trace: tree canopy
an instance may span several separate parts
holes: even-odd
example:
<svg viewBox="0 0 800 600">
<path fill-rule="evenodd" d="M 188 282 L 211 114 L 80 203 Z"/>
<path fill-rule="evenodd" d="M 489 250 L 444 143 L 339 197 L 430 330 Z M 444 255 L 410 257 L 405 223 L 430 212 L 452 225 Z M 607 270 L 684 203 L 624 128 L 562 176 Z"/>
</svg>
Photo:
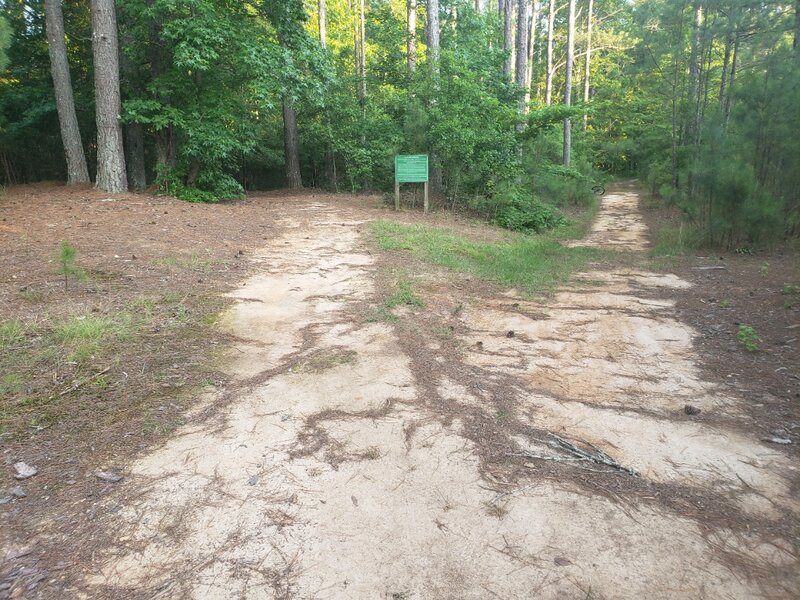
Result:
<svg viewBox="0 0 800 600">
<path fill-rule="evenodd" d="M 446 205 L 471 209 L 512 228 L 551 223 L 553 207 L 590 200 L 592 182 L 610 176 L 638 177 L 659 197 L 678 206 L 711 245 L 765 242 L 800 233 L 800 20 L 797 0 L 586 0 L 478 2 L 460 0 L 296 0 L 117 0 L 122 108 L 119 118 L 125 130 L 128 170 L 139 164 L 146 183 L 190 201 L 211 201 L 239 197 L 245 190 L 275 188 L 287 184 L 287 165 L 294 159 L 304 185 L 344 191 L 391 189 L 394 154 L 430 153 Z M 0 0 L 0 177 L 5 184 L 68 179 L 49 61 L 44 0 Z M 90 173 L 96 172 L 97 151 L 90 1 L 80 0 L 63 4 L 66 48 L 77 116 Z M 438 38 L 435 53 L 427 44 Z"/>
</svg>

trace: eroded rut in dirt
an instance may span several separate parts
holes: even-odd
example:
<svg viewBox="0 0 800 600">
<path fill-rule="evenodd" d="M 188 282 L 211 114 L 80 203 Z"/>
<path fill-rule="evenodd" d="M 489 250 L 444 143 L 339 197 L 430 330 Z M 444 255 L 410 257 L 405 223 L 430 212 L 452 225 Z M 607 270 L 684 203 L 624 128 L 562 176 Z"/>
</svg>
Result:
<svg viewBox="0 0 800 600">
<path fill-rule="evenodd" d="M 362 223 L 335 205 L 319 203 L 287 207 L 285 235 L 260 253 L 261 272 L 243 285 L 224 325 L 242 340 L 232 352 L 227 405 L 212 419 L 197 418 L 164 447 L 132 465 L 111 547 L 95 555 L 87 597 L 184 598 L 715 598 L 790 597 L 798 593 L 796 549 L 771 526 L 797 517 L 798 505 L 789 488 L 793 469 L 787 457 L 741 432 L 685 418 L 684 404 L 737 419 L 743 399 L 726 396 L 700 378 L 692 348 L 693 332 L 675 318 L 669 290 L 688 284 L 675 277 L 630 270 L 585 273 L 545 304 L 521 298 L 515 292 L 456 301 L 444 292 L 427 299 L 426 310 L 393 325 L 357 317 L 375 293 L 377 261 L 362 244 Z M 624 188 L 607 196 L 588 244 L 641 250 L 645 243 L 635 192 Z M 555 455 L 548 433 L 594 445 L 640 477 L 592 464 L 538 460 L 529 455 Z"/>
</svg>

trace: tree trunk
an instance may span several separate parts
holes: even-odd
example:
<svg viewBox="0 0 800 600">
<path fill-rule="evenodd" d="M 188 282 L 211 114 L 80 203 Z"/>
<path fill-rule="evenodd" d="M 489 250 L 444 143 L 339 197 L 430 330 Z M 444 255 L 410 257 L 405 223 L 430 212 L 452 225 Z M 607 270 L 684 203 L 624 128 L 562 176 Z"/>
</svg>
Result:
<svg viewBox="0 0 800 600">
<path fill-rule="evenodd" d="M 61 0 L 46 0 L 45 5 L 48 46 L 56 103 L 67 167 L 68 184 L 90 183 L 88 171 L 76 114 L 70 73 L 66 50 L 62 7 Z"/>
<path fill-rule="evenodd" d="M 440 45 L 439 0 L 427 0 L 427 59 L 434 86 L 434 94 L 438 93 L 438 88 Z M 430 158 L 430 186 L 432 191 L 437 194 L 442 192 L 443 188 L 443 182 L 442 171 L 439 159 L 437 153 L 432 148 Z M 435 97 L 431 100 L 435 101 Z"/>
<path fill-rule="evenodd" d="M 366 86 L 365 57 L 365 24 L 364 20 L 365 6 L 365 0 L 358 0 L 359 4 L 358 12 L 354 20 L 355 28 L 355 49 L 357 84 L 357 91 L 359 103 L 362 109 L 362 114 L 365 110 L 367 93 Z"/>
<path fill-rule="evenodd" d="M 128 182 L 130 187 L 135 190 L 143 190 L 147 187 L 144 154 L 144 135 L 143 126 L 139 123 L 131 123 L 125 126 L 125 138 L 126 145 L 125 150 L 127 169 Z"/>
<path fill-rule="evenodd" d="M 121 106 L 119 76 L 119 56 L 115 5 L 114 0 L 91 0 L 92 18 L 92 32 L 96 109 L 97 139 L 97 169 L 96 186 L 103 191 L 114 193 L 124 192 L 128 189 L 123 143 L 122 129 L 119 121 Z"/>
<path fill-rule="evenodd" d="M 512 49 L 513 51 L 513 14 L 514 0 L 506 0 L 504 4 L 503 21 L 504 25 L 503 30 L 503 47 L 506 57 L 504 64 L 504 74 L 511 79 L 512 74 L 513 64 Z"/>
<path fill-rule="evenodd" d="M 326 4 L 326 0 L 318 0 L 318 13 L 319 35 L 320 44 L 323 48 L 327 48 L 327 25 Z"/>
<path fill-rule="evenodd" d="M 302 187 L 302 182 L 299 163 L 299 148 L 298 135 L 295 112 L 288 97 L 284 97 L 283 102 L 284 138 L 284 149 L 287 187 L 292 188 L 298 188 Z"/>
<path fill-rule="evenodd" d="M 553 62 L 554 40 L 555 3 L 555 0 L 549 0 L 548 17 L 547 57 L 545 92 L 545 103 L 548 107 L 552 102 L 553 74 Z"/>
<path fill-rule="evenodd" d="M 417 4 L 417 0 L 407 0 L 407 60 L 408 70 L 411 74 L 416 70 L 417 58 L 416 30 Z"/>
<path fill-rule="evenodd" d="M 732 31 L 728 31 L 726 35 L 723 61 L 721 74 L 721 78 L 719 96 L 719 103 L 720 107 L 724 107 L 727 90 L 727 78 L 729 69 L 733 43 L 734 35 Z"/>
<path fill-rule="evenodd" d="M 732 60 L 728 86 L 729 90 L 725 100 L 724 109 L 724 127 L 727 129 L 730 117 L 732 105 L 732 98 L 737 71 L 739 45 L 740 41 L 738 35 L 737 35 L 734 42 Z"/>
<path fill-rule="evenodd" d="M 475 10 L 480 13 L 481 13 L 485 12 L 486 6 L 486 0 L 475 0 L 474 5 Z"/>
<path fill-rule="evenodd" d="M 795 59 L 800 61 L 800 0 L 796 0 L 795 5 L 795 30 L 793 42 L 793 48 L 795 51 Z"/>
<path fill-rule="evenodd" d="M 593 22 L 593 4 L 594 0 L 588 0 L 587 40 L 586 43 L 586 53 L 584 67 L 583 96 L 584 105 L 588 103 L 590 99 L 590 76 L 591 60 L 592 44 Z M 586 131 L 588 124 L 588 113 L 584 113 L 583 118 L 583 130 Z"/>
<path fill-rule="evenodd" d="M 565 69 L 565 85 L 564 102 L 565 106 L 571 106 L 572 76 L 574 53 L 575 13 L 575 4 L 576 0 L 569 0 L 568 9 L 568 22 L 567 53 Z M 563 165 L 569 167 L 571 163 L 571 120 L 568 116 L 564 121 Z"/>
<path fill-rule="evenodd" d="M 695 1 L 693 7 L 694 18 L 692 30 L 692 38 L 689 68 L 690 72 L 689 107 L 691 111 L 689 118 L 689 139 L 694 143 L 697 133 L 695 129 L 696 121 L 696 116 L 699 109 L 700 65 L 702 58 L 700 46 L 701 44 L 701 30 L 703 18 L 703 7 L 701 2 Z"/>
<path fill-rule="evenodd" d="M 525 97 L 526 113 L 528 112 L 531 96 L 532 78 L 533 74 L 535 51 L 535 43 L 536 27 L 539 15 L 539 5 L 537 1 L 533 0 L 532 13 L 529 20 L 528 43 L 525 86 Z"/>
<path fill-rule="evenodd" d="M 431 69 L 434 74 L 438 74 L 439 68 L 440 38 L 439 11 L 439 0 L 428 0 L 427 5 L 427 44 L 428 48 L 427 53 L 427 59 Z"/>
<path fill-rule="evenodd" d="M 528 19 L 527 0 L 518 0 L 517 11 L 516 61 L 516 69 L 515 76 L 516 84 L 519 89 L 520 97 L 518 101 L 518 112 L 520 116 L 524 115 L 527 111 L 527 105 L 525 95 L 528 67 Z M 521 118 L 517 125 L 517 130 L 520 131 L 524 128 Z"/>
<path fill-rule="evenodd" d="M 174 125 L 170 124 L 155 131 L 156 154 L 156 168 L 157 176 L 161 169 L 174 169 L 177 161 L 177 138 Z M 164 48 L 161 38 L 161 22 L 154 19 L 149 29 L 148 55 L 150 63 L 150 77 L 153 82 L 157 82 L 164 70 L 165 55 Z M 157 101 L 167 105 L 171 104 L 169 97 L 156 92 Z"/>
</svg>

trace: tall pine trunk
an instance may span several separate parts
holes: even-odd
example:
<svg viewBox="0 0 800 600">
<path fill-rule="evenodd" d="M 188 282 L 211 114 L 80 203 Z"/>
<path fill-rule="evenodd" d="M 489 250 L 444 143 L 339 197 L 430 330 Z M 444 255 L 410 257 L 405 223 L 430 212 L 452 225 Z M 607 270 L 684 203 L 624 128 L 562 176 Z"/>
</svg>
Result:
<svg viewBox="0 0 800 600">
<path fill-rule="evenodd" d="M 51 70 L 61 133 L 65 154 L 69 184 L 86 183 L 90 181 L 76 114 L 66 49 L 62 7 L 61 0 L 45 0 L 46 24 Z"/>
<path fill-rule="evenodd" d="M 439 0 L 428 0 L 427 5 L 427 59 L 432 72 L 438 76 L 439 68 L 440 36 L 439 11 Z"/>
<path fill-rule="evenodd" d="M 367 89 L 366 86 L 366 64 L 365 55 L 366 51 L 365 44 L 365 0 L 359 0 L 359 6 L 356 36 L 357 68 L 358 82 L 358 95 L 360 104 L 362 108 L 362 114 L 366 108 Z"/>
<path fill-rule="evenodd" d="M 547 57 L 545 91 L 545 104 L 549 106 L 552 102 L 553 74 L 554 31 L 555 11 L 555 0 L 549 0 L 548 17 Z"/>
<path fill-rule="evenodd" d="M 571 106 L 572 78 L 574 55 L 575 17 L 575 0 L 569 0 L 568 9 L 568 24 L 567 47 L 567 53 L 565 69 L 565 82 L 564 103 L 567 107 Z M 569 167 L 571 164 L 571 120 L 568 116 L 564 121 L 563 160 L 564 166 Z"/>
<path fill-rule="evenodd" d="M 320 43 L 323 48 L 327 48 L 327 23 L 326 0 L 318 0 L 318 14 L 319 36 Z"/>
<path fill-rule="evenodd" d="M 525 94 L 527 74 L 528 54 L 528 19 L 527 0 L 518 0 L 517 9 L 516 63 L 515 81 L 520 93 L 520 97 L 518 101 L 518 112 L 520 117 L 526 113 L 527 106 L 526 101 Z M 520 131 L 524 128 L 521 118 L 517 124 L 517 130 Z"/>
<path fill-rule="evenodd" d="M 299 141 L 296 120 L 296 115 L 290 99 L 284 96 L 283 103 L 284 141 L 284 150 L 286 173 L 286 180 L 288 188 L 297 188 L 302 187 L 302 182 L 299 161 Z"/>
<path fill-rule="evenodd" d="M 128 181 L 130 188 L 136 190 L 143 190 L 147 187 L 145 162 L 144 157 L 144 132 L 142 124 L 138 123 L 130 123 L 124 127 L 125 137 L 125 150 Z"/>
<path fill-rule="evenodd" d="M 533 0 L 532 5 L 532 13 L 529 20 L 528 43 L 525 88 L 525 94 L 526 112 L 530 103 L 532 82 L 534 65 L 535 50 L 536 30 L 539 14 L 539 5 L 537 1 Z"/>
<path fill-rule="evenodd" d="M 416 70 L 417 58 L 416 22 L 417 0 L 407 0 L 407 62 L 408 70 L 411 74 Z"/>
<path fill-rule="evenodd" d="M 590 97 L 590 76 L 591 62 L 592 44 L 593 22 L 593 8 L 594 0 L 588 0 L 587 40 L 586 43 L 586 53 L 584 66 L 583 97 L 584 104 L 588 104 Z M 588 113 L 584 113 L 583 118 L 583 130 L 586 131 L 588 124 Z"/>
<path fill-rule="evenodd" d="M 510 78 L 512 74 L 513 64 L 512 49 L 513 51 L 513 14 L 514 0 L 505 0 L 503 14 L 503 47 L 506 57 L 504 64 L 504 74 Z"/>
<path fill-rule="evenodd" d="M 434 83 L 434 97 L 430 100 L 434 102 L 439 89 L 439 83 L 440 33 L 439 0 L 427 0 L 427 26 L 426 31 L 428 67 Z M 430 159 L 430 185 L 433 193 L 441 193 L 444 187 L 441 166 L 436 152 L 432 149 Z"/>
<path fill-rule="evenodd" d="M 92 39 L 94 66 L 97 136 L 97 169 L 96 186 L 103 191 L 114 193 L 126 192 L 128 187 L 124 151 L 122 130 L 120 122 L 121 100 L 120 96 L 118 39 L 115 4 L 113 0 L 91 0 L 92 18 Z"/>
</svg>

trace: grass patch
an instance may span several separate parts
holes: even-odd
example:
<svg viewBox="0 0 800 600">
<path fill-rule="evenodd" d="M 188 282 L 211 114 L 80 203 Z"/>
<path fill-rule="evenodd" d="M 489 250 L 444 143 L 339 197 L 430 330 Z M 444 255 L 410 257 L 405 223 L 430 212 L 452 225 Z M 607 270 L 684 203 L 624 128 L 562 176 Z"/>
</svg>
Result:
<svg viewBox="0 0 800 600">
<path fill-rule="evenodd" d="M 207 273 L 211 268 L 215 261 L 210 258 L 204 258 L 194 253 L 187 259 L 175 257 L 166 257 L 153 260 L 154 265 L 166 268 L 176 268 L 189 270 L 198 272 Z"/>
<path fill-rule="evenodd" d="M 571 248 L 563 246 L 551 237 L 520 234 L 509 234 L 504 241 L 489 243 L 470 240 L 443 229 L 424 225 L 409 225 L 387 221 L 376 221 L 371 224 L 373 239 L 383 250 L 408 252 L 413 258 L 445 267 L 455 271 L 469 273 L 477 277 L 520 288 L 531 293 L 552 291 L 555 286 L 566 281 L 574 270 L 584 267 L 586 263 L 608 254 L 608 252 L 584 247 Z"/>
<path fill-rule="evenodd" d="M 409 280 L 401 277 L 397 282 L 395 290 L 384 302 L 384 307 L 388 310 L 404 305 L 411 306 L 423 306 L 424 302 L 414 294 Z"/>
<path fill-rule="evenodd" d="M 19 343 L 24 337 L 24 329 L 22 323 L 17 320 L 9 320 L 0 324 L 0 348 L 5 349 Z"/>
<path fill-rule="evenodd" d="M 208 338 L 216 336 L 207 325 L 219 312 L 224 302 L 215 297 L 196 297 L 170 293 L 128 301 L 108 314 L 89 313 L 53 320 L 8 321 L 0 325 L 0 336 L 3 346 L 14 351 L 0 351 L 0 434 L 0 440 L 29 436 L 32 428 L 36 433 L 55 423 L 64 423 L 63 435 L 80 432 L 115 431 L 117 426 L 140 427 L 142 432 L 159 432 L 177 422 L 176 390 L 182 390 L 197 375 L 204 375 L 213 369 L 208 356 Z M 188 356 L 189 360 L 176 360 L 175 356 Z"/>
<path fill-rule="evenodd" d="M 692 254 L 698 249 L 702 241 L 702 233 L 696 229 L 687 225 L 681 224 L 680 226 L 674 227 L 662 227 L 656 234 L 656 241 L 654 246 L 651 251 L 651 256 L 656 257 L 685 256 Z"/>
<path fill-rule="evenodd" d="M 56 341 L 65 343 L 89 341 L 97 341 L 109 335 L 114 330 L 115 325 L 111 319 L 103 317 L 81 316 L 75 316 L 64 322 L 56 325 L 53 329 L 53 336 Z"/>
</svg>

